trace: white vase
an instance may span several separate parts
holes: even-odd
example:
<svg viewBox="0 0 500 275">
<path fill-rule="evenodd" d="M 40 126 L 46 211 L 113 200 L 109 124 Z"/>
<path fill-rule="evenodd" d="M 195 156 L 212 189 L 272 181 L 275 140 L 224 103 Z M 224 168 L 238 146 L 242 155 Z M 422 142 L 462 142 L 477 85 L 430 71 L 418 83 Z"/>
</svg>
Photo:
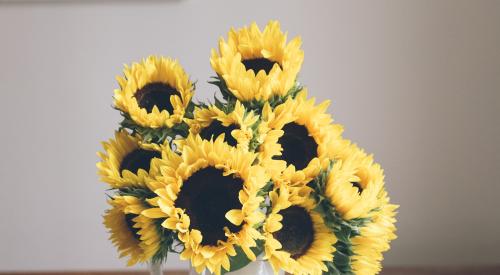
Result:
<svg viewBox="0 0 500 275">
<path fill-rule="evenodd" d="M 240 269 L 230 272 L 224 274 L 237 275 L 273 275 L 274 273 L 272 268 L 268 261 L 260 260 L 262 259 L 258 259 L 255 261 L 250 263 L 244 267 Z M 205 269 L 200 275 L 210 275 L 214 274 L 209 271 L 210 270 Z M 189 275 L 198 275 L 194 268 L 190 268 Z M 285 273 L 281 271 L 277 274 L 282 275 Z"/>
<path fill-rule="evenodd" d="M 162 266 L 161 262 L 157 262 L 159 263 L 150 263 L 149 265 L 150 275 L 163 275 Z"/>
</svg>

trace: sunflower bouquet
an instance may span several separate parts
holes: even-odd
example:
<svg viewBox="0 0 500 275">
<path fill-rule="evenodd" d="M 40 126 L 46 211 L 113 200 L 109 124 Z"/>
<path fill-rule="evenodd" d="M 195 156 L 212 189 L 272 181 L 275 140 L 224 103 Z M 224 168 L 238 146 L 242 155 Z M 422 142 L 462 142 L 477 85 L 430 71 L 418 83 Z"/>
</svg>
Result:
<svg viewBox="0 0 500 275">
<path fill-rule="evenodd" d="M 382 253 L 388 250 L 390 241 L 394 239 L 396 205 L 390 204 L 384 185 L 384 172 L 370 155 L 342 136 L 343 127 L 335 123 L 326 110 L 330 102 L 317 103 L 296 80 L 304 57 L 299 37 L 288 41 L 278 22 L 272 20 L 262 31 L 255 23 L 237 30 L 230 30 L 227 40 L 220 38 L 218 50 L 212 50 L 210 62 L 216 74 L 209 82 L 219 89 L 212 103 L 194 102 L 195 85 L 177 61 L 166 57 L 152 56 L 124 68 L 123 75 L 118 77 L 119 88 L 114 91 L 114 106 L 124 117 L 113 139 L 103 143 L 104 151 L 97 154 L 101 159 L 97 166 L 101 180 L 109 185 L 109 208 L 104 215 L 104 224 L 109 231 L 111 240 L 122 257 L 128 257 L 128 265 L 145 262 L 162 263 L 169 253 L 179 253 L 181 260 L 188 260 L 196 272 L 208 271 L 219 274 L 235 271 L 259 259 L 267 262 L 276 273 L 282 270 L 292 274 L 377 274 L 381 269 Z"/>
</svg>

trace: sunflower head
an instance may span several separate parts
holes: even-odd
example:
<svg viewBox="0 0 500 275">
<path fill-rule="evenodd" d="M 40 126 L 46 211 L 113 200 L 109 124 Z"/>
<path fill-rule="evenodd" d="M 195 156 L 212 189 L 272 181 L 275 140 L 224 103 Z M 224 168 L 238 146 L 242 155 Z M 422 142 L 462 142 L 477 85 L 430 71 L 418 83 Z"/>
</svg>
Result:
<svg viewBox="0 0 500 275">
<path fill-rule="evenodd" d="M 329 173 L 325 189 L 325 194 L 329 201 L 342 216 L 345 220 L 368 217 L 371 211 L 377 207 L 379 196 L 384 187 L 384 174 L 379 164 L 373 162 L 373 157 L 368 155 L 353 143 L 350 147 L 350 153 L 345 159 L 337 159 L 333 165 Z"/>
<path fill-rule="evenodd" d="M 342 127 L 336 124 L 332 124 L 332 117 L 324 112 L 328 106 L 329 102 L 324 102 L 316 106 L 313 99 L 307 99 L 307 91 L 305 90 L 298 94 L 296 98 L 290 98 L 281 104 L 272 109 L 269 104 L 265 105 L 262 112 L 262 128 L 279 131 L 268 138 L 273 150 L 265 154 L 261 159 L 265 161 L 270 159 L 279 160 L 285 163 L 287 168 L 286 173 L 281 174 L 281 177 L 288 177 L 283 179 L 273 178 L 278 181 L 295 181 L 292 179 L 301 179 L 303 185 L 318 175 L 319 171 L 328 166 L 332 145 L 337 143 L 337 140 L 341 139 Z M 266 147 L 259 148 L 259 152 L 265 151 Z M 274 140 L 278 145 L 272 145 Z M 265 141 L 262 145 L 268 145 Z"/>
<path fill-rule="evenodd" d="M 185 119 L 189 127 L 190 134 L 197 135 L 206 140 L 216 139 L 220 135 L 224 135 L 224 141 L 230 145 L 241 148 L 245 150 L 249 150 L 250 141 L 254 138 L 254 132 L 253 128 L 259 118 L 259 117 L 252 112 L 245 110 L 245 107 L 241 103 L 237 101 L 232 109 L 227 111 L 222 110 L 214 104 L 206 107 L 195 108 L 193 119 Z M 176 143 L 182 147 L 184 140 L 180 140 Z"/>
<path fill-rule="evenodd" d="M 322 274 L 322 272 L 328 270 L 324 262 L 333 260 L 334 246 L 337 240 L 334 234 L 325 225 L 322 217 L 314 211 L 315 205 L 314 201 L 306 196 L 300 195 L 302 192 L 297 188 L 290 188 L 283 186 L 270 192 L 271 209 L 263 226 L 265 241 L 265 259 L 269 260 L 275 271 L 282 269 L 294 274 Z"/>
<path fill-rule="evenodd" d="M 130 135 L 127 131 L 122 130 L 115 132 L 115 138 L 111 139 L 107 142 L 103 142 L 104 152 L 97 152 L 102 161 L 97 163 L 98 171 L 102 181 L 108 183 L 112 188 L 131 187 L 144 187 L 150 175 L 150 166 L 152 159 L 162 157 L 158 146 L 145 144 L 141 142 L 139 137 Z"/>
<path fill-rule="evenodd" d="M 295 84 L 295 80 L 303 61 L 303 52 L 300 47 L 302 40 L 298 37 L 287 43 L 287 35 L 280 30 L 279 22 L 271 20 L 262 32 L 255 22 L 248 27 L 244 27 L 238 30 L 230 29 L 227 41 L 221 38 L 219 42 L 219 52 L 212 50 L 211 63 L 212 67 L 223 81 L 231 94 L 241 101 L 265 101 L 274 96 L 281 97 L 286 96 Z"/>
<path fill-rule="evenodd" d="M 162 225 L 166 228 L 177 231 L 179 240 L 184 244 L 184 250 L 181 255 L 181 259 L 189 259 L 194 267 L 199 271 L 207 268 L 212 272 L 219 274 L 221 269 L 230 270 L 229 257 L 234 256 L 236 246 L 240 247 L 250 260 L 256 260 L 251 248 L 256 246 L 256 241 L 261 235 L 254 227 L 263 220 L 264 216 L 259 210 L 259 206 L 263 199 L 257 195 L 259 191 L 269 180 L 263 168 L 253 164 L 256 158 L 255 154 L 238 148 L 232 147 L 225 143 L 222 136 L 210 141 L 203 139 L 199 136 L 191 135 L 184 142 L 179 155 L 171 154 L 168 159 L 162 159 L 160 174 L 157 179 L 164 182 L 164 187 L 155 191 L 158 196 L 158 210 L 150 211 L 162 211 L 166 218 Z"/>
<path fill-rule="evenodd" d="M 193 93 L 194 87 L 188 76 L 178 62 L 169 58 L 162 57 L 150 56 L 139 63 L 135 63 L 130 66 L 125 66 L 124 71 L 124 76 L 117 76 L 120 88 L 115 90 L 114 101 L 115 107 L 123 112 L 139 126 L 152 128 L 167 127 L 171 128 L 182 121 L 185 111 L 191 100 Z"/>
<path fill-rule="evenodd" d="M 390 249 L 390 242 L 396 238 L 395 232 L 396 230 L 395 224 L 396 220 L 395 217 L 398 206 L 390 203 L 385 191 L 383 191 L 379 197 L 378 206 L 378 211 L 372 215 L 370 222 L 359 230 L 359 234 L 351 239 L 352 249 L 354 254 L 351 258 L 351 269 L 356 274 L 378 274 L 382 267 L 381 263 L 383 259 L 383 253 Z"/>
<path fill-rule="evenodd" d="M 133 265 L 139 262 L 145 262 L 151 260 L 158 251 L 160 247 L 160 238 L 155 223 L 149 218 L 140 214 L 146 208 L 141 200 L 132 196 L 116 196 L 108 201 L 111 207 L 104 215 L 104 224 L 111 234 L 110 239 L 117 248 L 120 253 L 120 257 L 129 256 L 128 265 Z"/>
</svg>

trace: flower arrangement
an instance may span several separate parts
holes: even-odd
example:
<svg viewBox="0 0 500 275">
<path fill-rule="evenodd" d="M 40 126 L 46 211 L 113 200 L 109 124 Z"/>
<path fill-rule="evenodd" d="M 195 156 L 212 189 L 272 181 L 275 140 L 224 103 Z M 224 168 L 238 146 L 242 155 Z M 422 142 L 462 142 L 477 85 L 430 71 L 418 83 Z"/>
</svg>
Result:
<svg viewBox="0 0 500 275">
<path fill-rule="evenodd" d="M 111 234 L 110 238 L 122 257 L 128 257 L 128 265 L 144 262 L 158 263 L 166 260 L 168 253 L 179 253 L 182 260 L 188 260 L 197 272 L 205 270 L 218 274 L 234 271 L 256 260 L 259 255 L 270 264 L 275 272 L 282 270 L 292 274 L 377 274 L 381 269 L 382 253 L 388 250 L 390 241 L 394 239 L 396 205 L 390 204 L 384 185 L 384 172 L 370 155 L 342 136 L 343 127 L 335 123 L 326 110 L 330 102 L 317 103 L 296 80 L 304 57 L 299 37 L 288 42 L 277 21 L 272 21 L 261 31 L 256 24 L 229 32 L 227 40 L 220 38 L 218 51 L 212 50 L 210 63 L 217 75 L 211 81 L 219 90 L 212 103 L 193 102 L 195 85 L 177 61 L 169 58 L 152 56 L 124 68 L 123 75 L 118 77 L 119 88 L 114 91 L 114 106 L 124 117 L 113 139 L 103 143 L 104 151 L 99 153 L 98 172 L 102 181 L 109 184 L 109 208 L 104 215 L 104 224 Z"/>
</svg>

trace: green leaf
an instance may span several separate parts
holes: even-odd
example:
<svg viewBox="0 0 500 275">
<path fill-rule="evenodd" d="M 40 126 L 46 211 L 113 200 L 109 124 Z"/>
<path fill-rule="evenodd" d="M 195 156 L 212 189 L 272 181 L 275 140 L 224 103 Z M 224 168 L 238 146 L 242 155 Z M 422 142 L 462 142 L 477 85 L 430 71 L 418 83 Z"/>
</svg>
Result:
<svg viewBox="0 0 500 275">
<path fill-rule="evenodd" d="M 250 263 L 251 261 L 239 246 L 236 246 L 235 249 L 237 254 L 229 259 L 230 261 L 230 270 L 225 270 L 223 267 L 221 274 L 224 274 L 228 272 L 232 272 L 240 269 L 244 267 Z M 257 246 L 250 249 L 254 252 L 254 254 L 257 256 L 261 254 L 263 250 L 263 241 L 257 241 Z"/>
</svg>

